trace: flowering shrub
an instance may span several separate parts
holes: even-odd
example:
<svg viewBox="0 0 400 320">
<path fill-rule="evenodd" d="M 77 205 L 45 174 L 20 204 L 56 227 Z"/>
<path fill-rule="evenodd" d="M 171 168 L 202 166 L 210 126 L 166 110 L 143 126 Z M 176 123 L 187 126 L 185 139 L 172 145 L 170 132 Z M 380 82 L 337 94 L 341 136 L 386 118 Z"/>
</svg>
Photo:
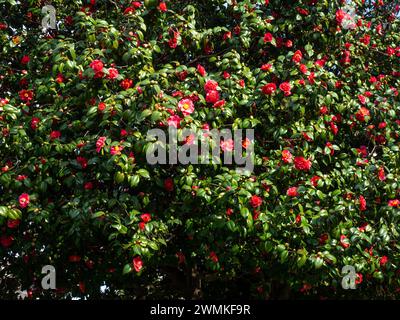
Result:
<svg viewBox="0 0 400 320">
<path fill-rule="evenodd" d="M 42 31 L 42 1 L 7 1 L 0 3 L 0 297 L 16 298 L 16 290 L 27 290 L 29 297 L 106 296 L 168 298 L 286 298 L 395 297 L 399 295 L 400 139 L 400 54 L 399 5 L 394 1 L 351 0 L 352 10 L 343 10 L 346 1 L 302 0 L 296 1 L 262 0 L 157 1 L 96 0 L 52 1 L 56 10 L 57 30 Z M 239 175 L 233 165 L 149 165 L 146 159 L 148 129 L 172 127 L 195 130 L 226 129 L 255 129 L 255 169 L 250 175 Z M 43 290 L 40 283 L 44 265 L 53 265 L 57 273 L 57 290 Z M 357 289 L 346 291 L 341 287 L 342 269 L 346 265 L 355 266 Z M 233 151 L 233 141 L 223 141 L 220 152 Z"/>
</svg>

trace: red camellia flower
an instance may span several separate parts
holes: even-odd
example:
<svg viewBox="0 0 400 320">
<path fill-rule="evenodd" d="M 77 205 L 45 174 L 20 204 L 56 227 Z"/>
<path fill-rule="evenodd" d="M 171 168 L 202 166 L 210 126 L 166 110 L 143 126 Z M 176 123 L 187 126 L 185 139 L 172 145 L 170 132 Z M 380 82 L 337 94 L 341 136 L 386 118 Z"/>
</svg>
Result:
<svg viewBox="0 0 400 320">
<path fill-rule="evenodd" d="M 145 229 L 146 225 L 146 223 L 144 222 L 139 222 L 138 227 L 139 225 L 139 229 L 143 231 Z"/>
<path fill-rule="evenodd" d="M 205 68 L 201 65 L 199 63 L 197 66 L 197 70 L 201 76 L 204 76 L 202 77 L 206 76 L 207 72 L 206 74 Z"/>
<path fill-rule="evenodd" d="M 93 183 L 91 182 L 86 182 L 84 185 L 84 189 L 87 190 L 92 190 L 93 188 Z"/>
<path fill-rule="evenodd" d="M 79 156 L 78 156 L 76 160 L 77 160 L 77 162 L 81 165 L 82 169 L 85 169 L 87 167 L 88 161 L 85 157 Z"/>
<path fill-rule="evenodd" d="M 57 130 L 53 130 L 50 134 L 50 139 L 52 140 L 59 139 L 61 136 L 61 132 Z"/>
<path fill-rule="evenodd" d="M 341 25 L 342 22 L 346 16 L 346 14 L 343 10 L 339 9 L 338 11 L 337 9 L 336 16 L 336 20 L 339 25 Z"/>
<path fill-rule="evenodd" d="M 272 64 L 264 64 L 261 66 L 261 70 L 264 71 L 270 71 L 272 67 Z"/>
<path fill-rule="evenodd" d="M 380 181 L 382 181 L 386 180 L 385 171 L 383 167 L 380 167 L 378 171 L 378 177 Z"/>
<path fill-rule="evenodd" d="M 254 195 L 250 198 L 249 203 L 253 208 L 255 208 L 260 207 L 263 201 L 262 198 L 256 195 Z"/>
<path fill-rule="evenodd" d="M 270 95 L 271 95 L 276 91 L 277 87 L 275 83 L 269 83 L 265 85 L 261 88 L 261 89 L 263 93 L 263 94 Z"/>
<path fill-rule="evenodd" d="M 211 103 L 213 104 L 219 101 L 220 97 L 219 92 L 215 90 L 211 90 L 206 93 L 206 101 L 207 103 Z"/>
<path fill-rule="evenodd" d="M 287 190 L 286 194 L 291 197 L 295 197 L 299 195 L 298 192 L 298 188 L 296 187 L 291 187 Z"/>
<path fill-rule="evenodd" d="M 133 81 L 130 79 L 125 79 L 123 80 L 122 80 L 120 84 L 121 88 L 124 88 L 122 89 L 126 90 L 132 87 L 133 85 Z"/>
<path fill-rule="evenodd" d="M 365 211 L 367 208 L 366 200 L 365 200 L 364 196 L 361 195 L 359 198 L 359 207 L 360 211 Z"/>
<path fill-rule="evenodd" d="M 21 208 L 25 208 L 29 205 L 30 201 L 30 198 L 28 194 L 26 193 L 24 193 L 20 195 L 18 201 L 19 199 L 19 204 Z"/>
<path fill-rule="evenodd" d="M 303 57 L 302 52 L 299 50 L 297 50 L 294 54 L 292 58 L 292 61 L 296 63 L 300 63 Z"/>
<path fill-rule="evenodd" d="M 328 234 L 324 233 L 326 234 L 322 234 L 319 239 L 319 243 L 320 245 L 324 245 L 329 238 Z"/>
<path fill-rule="evenodd" d="M 117 69 L 115 68 L 109 68 L 108 71 L 108 78 L 112 80 L 117 78 L 119 75 L 119 73 Z"/>
<path fill-rule="evenodd" d="M 206 92 L 210 91 L 214 91 L 218 89 L 218 82 L 217 82 L 213 80 L 209 80 L 205 83 L 204 88 L 204 89 Z"/>
<path fill-rule="evenodd" d="M 18 227 L 20 223 L 20 220 L 18 219 L 11 219 L 7 221 L 7 227 L 11 229 L 14 229 Z"/>
<path fill-rule="evenodd" d="M 93 60 L 90 64 L 90 66 L 93 70 L 95 73 L 99 73 L 102 72 L 104 65 L 102 61 L 100 60 Z"/>
<path fill-rule="evenodd" d="M 2 235 L 0 238 L 0 243 L 2 247 L 7 248 L 11 246 L 14 240 L 15 239 L 11 236 Z"/>
<path fill-rule="evenodd" d="M 33 92 L 32 90 L 28 90 L 22 89 L 24 90 L 19 91 L 19 96 L 22 101 L 26 103 L 31 101 L 32 99 L 33 101 Z"/>
<path fill-rule="evenodd" d="M 39 122 L 40 124 L 40 119 L 36 117 L 33 117 L 31 120 L 30 126 L 32 130 L 36 130 L 38 127 Z"/>
<path fill-rule="evenodd" d="M 379 262 L 381 266 L 383 266 L 388 262 L 388 258 L 387 256 L 383 256 L 381 257 Z"/>
<path fill-rule="evenodd" d="M 134 258 L 132 264 L 133 262 L 133 266 L 136 272 L 140 272 L 143 267 L 143 262 L 140 256 L 138 256 Z"/>
<path fill-rule="evenodd" d="M 168 178 L 166 179 L 165 179 L 164 183 L 164 187 L 168 192 L 172 192 L 174 189 L 174 182 L 172 178 Z"/>
<path fill-rule="evenodd" d="M 357 273 L 357 278 L 355 280 L 355 284 L 361 284 L 363 280 L 363 275 L 361 273 Z"/>
<path fill-rule="evenodd" d="M 316 187 L 318 186 L 318 181 L 322 178 L 318 176 L 313 176 L 310 180 L 313 186 Z"/>
<path fill-rule="evenodd" d="M 179 101 L 178 106 L 178 110 L 179 110 L 184 114 L 182 115 L 187 116 L 193 113 L 194 111 L 194 105 L 192 101 L 193 100 L 187 99 L 183 99 Z"/>
<path fill-rule="evenodd" d="M 289 82 L 285 82 L 281 83 L 279 87 L 281 91 L 283 91 L 285 96 L 287 96 L 291 95 L 291 86 Z"/>
<path fill-rule="evenodd" d="M 209 256 L 211 260 L 215 263 L 217 263 L 219 260 L 217 254 L 213 251 L 211 251 Z"/>
<path fill-rule="evenodd" d="M 272 34 L 268 32 L 269 33 L 265 33 L 264 38 L 264 43 L 270 42 L 274 39 Z"/>
<path fill-rule="evenodd" d="M 70 255 L 68 258 L 69 262 L 74 263 L 80 262 L 81 258 L 79 255 Z"/>
<path fill-rule="evenodd" d="M 295 157 L 294 162 L 295 168 L 298 170 L 305 171 L 309 171 L 311 167 L 312 164 L 310 160 L 306 159 L 303 157 Z"/>
<path fill-rule="evenodd" d="M 358 121 L 362 122 L 366 121 L 365 117 L 370 117 L 370 112 L 367 108 L 363 107 L 361 107 L 356 114 L 356 117 Z"/>
<path fill-rule="evenodd" d="M 167 6 L 165 2 L 161 2 L 158 7 L 159 10 L 163 12 L 166 12 L 167 10 Z"/>
<path fill-rule="evenodd" d="M 147 222 L 151 221 L 151 215 L 149 213 L 145 213 L 140 216 L 142 220 L 144 223 L 149 223 Z"/>
<path fill-rule="evenodd" d="M 21 64 L 24 64 L 25 65 L 29 63 L 30 61 L 30 57 L 26 55 L 24 55 L 21 60 Z"/>
<path fill-rule="evenodd" d="M 350 244 L 347 237 L 345 235 L 341 235 L 340 238 L 340 243 L 342 247 L 346 249 L 347 248 L 351 245 Z"/>
</svg>

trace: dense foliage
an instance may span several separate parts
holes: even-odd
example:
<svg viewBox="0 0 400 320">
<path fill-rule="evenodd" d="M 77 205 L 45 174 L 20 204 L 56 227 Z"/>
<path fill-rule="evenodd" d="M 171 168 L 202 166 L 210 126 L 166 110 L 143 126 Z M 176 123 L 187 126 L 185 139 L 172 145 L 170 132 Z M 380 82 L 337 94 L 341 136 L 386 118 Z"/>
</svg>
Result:
<svg viewBox="0 0 400 320">
<path fill-rule="evenodd" d="M 89 298 L 110 297 L 137 298 L 288 298 L 395 297 L 399 295 L 400 148 L 400 26 L 396 1 L 347 1 L 356 11 L 345 9 L 346 1 L 310 0 L 190 0 L 168 1 L 84 0 L 51 2 L 56 10 L 57 30 L 42 30 L 42 7 L 50 2 L 36 0 L 1 0 L 0 7 L 0 298 L 17 298 L 16 290 L 27 290 L 29 298 L 85 296 Z M 233 165 L 149 165 L 146 159 L 148 129 L 170 127 L 198 129 L 255 129 L 255 167 L 251 176 L 237 174 Z M 356 290 L 342 290 L 340 273 L 344 265 L 354 266 L 358 274 Z M 42 269 L 44 265 L 53 265 L 57 272 L 57 290 L 41 289 Z M 190 112 L 182 112 L 179 102 L 186 98 L 192 102 Z"/>
</svg>

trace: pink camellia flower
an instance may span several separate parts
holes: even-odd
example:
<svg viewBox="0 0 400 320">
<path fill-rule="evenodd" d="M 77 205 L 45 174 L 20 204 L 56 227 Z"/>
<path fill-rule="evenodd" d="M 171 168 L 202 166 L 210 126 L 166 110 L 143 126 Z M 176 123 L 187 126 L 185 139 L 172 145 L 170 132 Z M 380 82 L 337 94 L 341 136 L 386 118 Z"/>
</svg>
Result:
<svg viewBox="0 0 400 320">
<path fill-rule="evenodd" d="M 298 192 L 298 188 L 296 187 L 290 187 L 289 189 L 288 187 L 287 194 L 287 195 L 291 197 L 295 197 L 299 195 Z"/>
<path fill-rule="evenodd" d="M 279 87 L 281 91 L 283 91 L 285 96 L 287 96 L 291 95 L 291 88 L 292 88 L 289 82 L 284 82 L 282 83 L 281 83 Z"/>
<path fill-rule="evenodd" d="M 21 208 L 25 208 L 29 205 L 30 201 L 30 198 L 28 194 L 26 193 L 24 193 L 20 195 L 18 201 L 19 199 L 19 204 Z"/>
<path fill-rule="evenodd" d="M 140 272 L 143 267 L 143 262 L 140 256 L 138 256 L 133 259 L 133 266 L 136 272 Z"/>
<path fill-rule="evenodd" d="M 178 109 L 182 112 L 184 116 L 187 116 L 193 113 L 194 111 L 194 105 L 192 101 L 193 100 L 187 99 L 183 99 L 179 101 L 178 105 Z"/>
<path fill-rule="evenodd" d="M 112 80 L 117 78 L 119 75 L 119 73 L 117 69 L 115 68 L 109 68 L 108 71 L 108 78 Z"/>
<path fill-rule="evenodd" d="M 262 198 L 256 195 L 254 195 L 250 198 L 249 203 L 253 208 L 255 208 L 260 207 L 263 201 Z"/>
<path fill-rule="evenodd" d="M 102 61 L 98 60 L 93 60 L 90 64 L 90 66 L 93 70 L 95 73 L 99 73 L 102 72 L 104 65 Z"/>
<path fill-rule="evenodd" d="M 399 207 L 400 205 L 400 200 L 396 199 L 393 199 L 388 201 L 388 205 L 392 207 Z"/>
<path fill-rule="evenodd" d="M 105 144 L 105 142 L 107 138 L 103 136 L 99 138 L 96 143 L 96 152 L 99 153 L 104 146 Z"/>
<path fill-rule="evenodd" d="M 213 80 L 209 80 L 205 83 L 204 88 L 204 89 L 206 92 L 211 91 L 217 90 L 218 86 L 218 82 L 217 82 Z"/>
<path fill-rule="evenodd" d="M 194 134 L 191 134 L 187 136 L 186 137 L 184 141 L 185 144 L 189 145 L 193 145 L 195 142 L 196 137 L 195 136 Z"/>
<path fill-rule="evenodd" d="M 178 128 L 180 127 L 180 123 L 182 119 L 177 115 L 171 115 L 167 120 L 168 126 L 172 126 L 173 127 Z"/>
<path fill-rule="evenodd" d="M 288 150 L 283 150 L 282 153 L 282 161 L 284 161 L 286 163 L 291 163 L 293 161 L 293 157 L 290 151 Z"/>
<path fill-rule="evenodd" d="M 206 101 L 207 103 L 211 103 L 213 104 L 219 101 L 220 97 L 219 92 L 215 90 L 210 90 L 212 91 L 208 91 L 206 95 Z"/>
<path fill-rule="evenodd" d="M 228 152 L 232 152 L 234 148 L 234 141 L 231 139 L 226 139 L 228 140 L 221 141 L 220 144 L 221 149 L 225 152 L 228 151 Z"/>
<path fill-rule="evenodd" d="M 110 149 L 111 156 L 112 155 L 120 155 L 122 150 L 125 148 L 122 146 L 118 146 L 118 145 L 116 146 L 112 146 Z"/>
<path fill-rule="evenodd" d="M 295 168 L 298 170 L 305 171 L 309 171 L 311 167 L 312 164 L 310 160 L 306 159 L 303 157 L 295 157 L 294 162 Z"/>
</svg>

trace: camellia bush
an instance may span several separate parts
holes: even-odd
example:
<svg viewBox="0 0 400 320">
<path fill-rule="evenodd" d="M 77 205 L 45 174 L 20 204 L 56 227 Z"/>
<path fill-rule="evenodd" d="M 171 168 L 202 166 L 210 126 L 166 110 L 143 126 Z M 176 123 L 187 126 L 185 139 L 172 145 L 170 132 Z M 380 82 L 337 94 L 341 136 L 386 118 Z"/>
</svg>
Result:
<svg viewBox="0 0 400 320">
<path fill-rule="evenodd" d="M 400 6 L 397 1 L 340 0 L 183 0 L 175 1 L 79 0 L 73 1 L 1 0 L 0 13 L 0 298 L 16 300 L 20 291 L 30 299 L 101 298 L 143 299 L 168 298 L 240 298 L 263 299 L 296 298 L 330 299 L 345 298 L 399 298 L 400 286 L 400 94 Z M 255 141 L 243 141 L 244 147 L 254 143 L 254 169 L 249 176 L 236 171 L 236 165 L 149 164 L 145 155 L 150 146 L 148 130 L 173 128 L 194 130 L 254 129 Z M 52 265 L 56 272 L 56 288 L 46 290 L 41 286 L 43 266 Z M 356 290 L 344 290 L 342 267 L 354 266 Z M 221 142 L 221 154 L 232 147 Z M 47 5 L 54 6 L 54 12 L 42 9 Z"/>
</svg>

